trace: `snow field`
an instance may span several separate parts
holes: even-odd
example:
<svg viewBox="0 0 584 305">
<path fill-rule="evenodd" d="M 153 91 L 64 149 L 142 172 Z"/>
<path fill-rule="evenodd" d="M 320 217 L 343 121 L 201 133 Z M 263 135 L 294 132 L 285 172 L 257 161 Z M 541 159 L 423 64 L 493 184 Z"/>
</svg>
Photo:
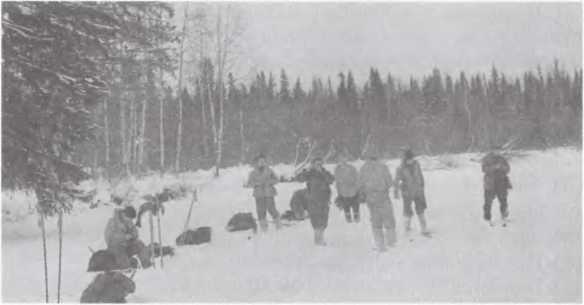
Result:
<svg viewBox="0 0 584 305">
<path fill-rule="evenodd" d="M 341 211 L 332 204 L 326 236 L 328 247 L 315 247 L 312 242 L 312 230 L 308 221 L 275 232 L 271 226 L 269 232 L 254 237 L 251 232 L 227 233 L 224 226 L 235 212 L 256 212 L 251 190 L 242 188 L 250 168 L 246 166 L 225 169 L 219 179 L 213 179 L 210 170 L 184 174 L 179 177 L 149 177 L 117 186 L 123 193 L 129 184 L 135 185 L 136 195 L 154 192 L 166 185 L 182 181 L 190 185 L 199 185 L 199 202 L 195 202 L 190 227 L 212 226 L 214 238 L 210 244 L 178 248 L 174 257 L 164 259 L 164 269 L 139 270 L 134 279 L 137 291 L 128 297 L 128 302 L 215 302 L 294 301 L 313 302 L 325 301 L 474 302 L 582 302 L 581 262 L 581 151 L 563 148 L 540 152 L 528 152 L 526 157 L 511 160 L 511 180 L 514 187 L 509 196 L 511 223 L 507 228 L 487 226 L 482 220 L 482 175 L 474 153 L 448 157 L 459 166 L 445 169 L 438 158 L 420 158 L 427 182 L 426 193 L 428 204 L 427 218 L 434 237 L 428 240 L 414 231 L 414 242 L 404 239 L 401 200 L 392 199 L 397 223 L 398 245 L 384 254 L 374 253 L 367 207 L 361 205 L 361 224 L 347 224 Z M 40 302 L 44 300 L 40 231 L 36 225 L 36 216 L 13 222 L 3 222 L 3 247 L 2 251 L 3 301 Z M 112 211 L 110 206 L 83 210 L 65 218 L 62 299 L 68 302 L 78 302 L 82 291 L 96 274 L 85 273 L 90 253 L 87 246 L 97 249 L 104 247 L 103 231 Z M 174 245 L 174 239 L 182 232 L 191 197 L 166 203 L 166 214 L 162 218 L 164 244 Z M 56 220 L 48 221 L 51 300 L 55 300 L 57 251 Z M 282 214 L 287 209 L 293 191 L 302 187 L 299 183 L 278 184 L 277 207 Z M 140 237 L 149 244 L 148 218 L 144 217 Z M 278 175 L 290 176 L 292 170 L 290 166 L 276 165 L 274 169 Z M 499 220 L 498 201 L 493 206 L 494 219 Z M 396 159 L 388 162 L 393 175 L 397 165 Z"/>
</svg>

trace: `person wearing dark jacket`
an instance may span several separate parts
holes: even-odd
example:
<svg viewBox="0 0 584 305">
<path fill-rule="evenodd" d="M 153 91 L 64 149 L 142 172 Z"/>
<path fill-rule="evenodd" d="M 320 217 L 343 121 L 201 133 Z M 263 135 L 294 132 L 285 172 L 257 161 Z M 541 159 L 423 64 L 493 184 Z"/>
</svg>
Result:
<svg viewBox="0 0 584 305">
<path fill-rule="evenodd" d="M 509 215 L 507 198 L 509 189 L 511 188 L 511 184 L 508 175 L 510 171 L 510 167 L 508 162 L 500 153 L 497 148 L 482 158 L 482 171 L 484 174 L 483 187 L 484 185 L 484 196 L 483 215 L 484 219 L 492 225 L 491 218 L 491 208 L 494 198 L 497 197 L 500 205 L 500 211 L 503 222 L 505 224 Z"/>
<path fill-rule="evenodd" d="M 255 168 L 250 174 L 245 187 L 253 188 L 253 195 L 255 199 L 257 215 L 259 221 L 260 227 L 263 232 L 267 231 L 268 225 L 266 218 L 266 211 L 270 214 L 274 221 L 277 230 L 280 228 L 280 215 L 276 208 L 274 198 L 277 193 L 274 185 L 278 183 L 279 179 L 271 168 L 267 164 L 265 156 L 261 154 L 255 159 Z"/>
<path fill-rule="evenodd" d="M 403 150 L 402 162 L 396 171 L 395 180 L 394 197 L 399 199 L 399 192 L 401 191 L 403 202 L 403 209 L 405 220 L 405 230 L 407 235 L 411 230 L 411 221 L 413 216 L 412 203 L 415 207 L 415 212 L 418 218 L 422 235 L 429 236 L 429 234 L 424 213 L 427 207 L 424 191 L 424 177 L 419 162 L 414 159 L 414 155 L 411 149 L 407 148 Z"/>
<path fill-rule="evenodd" d="M 314 230 L 314 241 L 316 245 L 322 246 L 326 245 L 324 237 L 324 232 L 328 224 L 329 208 L 331 196 L 331 190 L 330 186 L 334 181 L 334 176 L 323 167 L 323 162 L 322 158 L 316 158 L 312 160 L 310 168 L 303 171 L 293 178 L 295 181 L 306 182 L 308 191 L 308 204 L 307 208 L 311 224 Z"/>
</svg>

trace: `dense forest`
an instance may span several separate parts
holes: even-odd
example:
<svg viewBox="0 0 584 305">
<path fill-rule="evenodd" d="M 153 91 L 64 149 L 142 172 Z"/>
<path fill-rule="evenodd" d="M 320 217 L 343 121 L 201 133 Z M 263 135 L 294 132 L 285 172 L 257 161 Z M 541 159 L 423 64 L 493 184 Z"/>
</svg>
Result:
<svg viewBox="0 0 584 305">
<path fill-rule="evenodd" d="M 248 162 L 259 152 L 267 153 L 273 162 L 295 162 L 299 148 L 304 153 L 312 146 L 313 153 L 329 157 L 341 148 L 348 148 L 354 157 L 359 157 L 369 143 L 376 143 L 388 158 L 396 155 L 401 147 L 407 145 L 422 154 L 437 154 L 449 152 L 482 151 L 496 145 L 514 149 L 527 148 L 543 148 L 561 145 L 581 145 L 582 71 L 566 72 L 555 62 L 549 71 L 527 71 L 521 77 L 511 78 L 494 67 L 488 73 L 471 75 L 463 72 L 455 76 L 443 74 L 436 68 L 428 75 L 407 80 L 396 79 L 389 73 L 382 76 L 377 69 L 371 67 L 369 79 L 357 82 L 350 71 L 339 73 L 336 77 L 324 79 L 314 77 L 309 88 L 303 88 L 300 78 L 291 82 L 284 69 L 277 74 L 261 72 L 249 83 L 237 82 L 230 73 L 223 88 L 219 89 L 213 81 L 213 66 L 209 60 L 202 73 L 192 86 L 183 86 L 180 95 L 168 86 L 152 94 L 144 92 L 134 101 L 109 98 L 108 105 L 94 113 L 96 122 L 102 122 L 98 137 L 82 155 L 84 163 L 95 168 L 102 167 L 118 172 L 126 165 L 136 171 L 159 170 L 193 170 L 212 167 L 218 157 L 212 117 L 218 113 L 217 90 L 225 91 L 226 97 L 221 109 L 223 124 L 221 167 Z M 178 129 L 182 127 L 180 155 L 177 140 Z M 123 114 L 132 127 L 121 129 L 124 119 Z M 137 144 L 139 150 L 131 150 L 126 141 Z M 123 147 L 129 147 L 125 155 Z"/>
<path fill-rule="evenodd" d="M 286 73 L 285 67 L 245 77 L 236 75 L 245 28 L 242 14 L 230 5 L 190 4 L 178 13 L 172 5 L 163 3 L 23 3 L 5 2 L 3 6 L 3 116 L 3 156 L 3 174 L 24 179 L 9 179 L 14 182 L 25 181 L 22 169 L 24 165 L 37 169 L 51 167 L 42 162 L 33 166 L 26 158 L 32 154 L 59 161 L 53 168 L 83 167 L 85 173 L 114 177 L 143 174 L 153 171 L 173 172 L 225 167 L 248 162 L 259 152 L 267 153 L 272 162 L 292 163 L 308 151 L 327 157 L 334 157 L 334 152 L 347 147 L 356 159 L 372 143 L 380 147 L 386 157 L 394 157 L 402 146 L 409 145 L 419 154 L 436 154 L 486 150 L 496 144 L 515 149 L 581 144 L 582 70 L 566 70 L 558 60 L 511 77 L 501 66 L 479 73 L 444 74 L 437 68 L 427 74 L 401 79 L 391 74 L 391 67 L 371 67 L 368 79 L 355 79 L 351 70 L 304 80 Z M 172 18 L 181 13 L 179 24 Z"/>
</svg>

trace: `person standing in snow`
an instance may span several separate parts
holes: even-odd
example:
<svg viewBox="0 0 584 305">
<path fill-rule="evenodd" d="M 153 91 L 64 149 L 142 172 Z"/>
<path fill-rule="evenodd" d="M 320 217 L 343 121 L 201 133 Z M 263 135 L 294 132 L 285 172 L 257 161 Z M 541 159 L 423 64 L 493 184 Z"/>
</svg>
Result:
<svg viewBox="0 0 584 305">
<path fill-rule="evenodd" d="M 424 213 L 427 207 L 424 191 L 424 177 L 419 162 L 414 159 L 414 155 L 411 149 L 404 148 L 400 166 L 396 169 L 394 195 L 395 199 L 399 199 L 400 189 L 403 201 L 403 211 L 405 219 L 404 225 L 406 234 L 411 233 L 411 221 L 413 216 L 412 203 L 415 205 L 415 212 L 418 218 L 422 235 L 429 236 L 430 234 L 428 230 Z"/>
<path fill-rule="evenodd" d="M 361 221 L 360 220 L 358 194 L 358 172 L 356 168 L 348 162 L 349 158 L 348 151 L 344 150 L 339 156 L 339 163 L 335 169 L 334 174 L 337 193 L 337 197 L 335 201 L 339 207 L 344 210 L 346 220 L 348 223 Z"/>
<path fill-rule="evenodd" d="M 124 208 L 115 208 L 113 217 L 108 220 L 105 231 L 105 239 L 108 250 L 114 254 L 116 262 L 120 269 L 124 269 L 131 268 L 130 257 L 137 254 L 143 268 L 147 268 L 152 265 L 151 258 L 151 254 L 149 250 L 139 238 L 137 230 L 132 220 L 137 215 L 135 210 L 131 205 Z"/>
<path fill-rule="evenodd" d="M 508 175 L 510 171 L 510 166 L 506 159 L 501 155 L 499 147 L 495 147 L 495 149 L 482 158 L 482 171 L 484 174 L 483 187 L 484 185 L 484 195 L 483 216 L 486 221 L 493 225 L 491 217 L 491 206 L 495 197 L 497 197 L 500 205 L 500 211 L 503 222 L 505 225 L 509 214 L 507 198 L 509 189 L 511 188 L 511 184 Z"/>
<path fill-rule="evenodd" d="M 306 182 L 308 191 L 308 203 L 307 208 L 311 224 L 314 230 L 314 241 L 316 245 L 325 246 L 324 232 L 328 224 L 329 208 L 331 196 L 331 191 L 330 186 L 334 181 L 334 176 L 323 167 L 323 162 L 322 158 L 318 157 L 312 160 L 310 168 L 304 170 L 295 177 L 294 180 L 300 182 Z"/>
<path fill-rule="evenodd" d="M 256 204 L 256 210 L 261 230 L 266 233 L 268 227 L 268 223 L 266 219 L 266 211 L 270 214 L 274 221 L 277 230 L 281 228 L 280 215 L 276 208 L 274 198 L 277 193 L 274 185 L 278 183 L 279 179 L 271 168 L 267 165 L 266 158 L 262 153 L 255 158 L 255 167 L 249 175 L 248 180 L 244 187 L 253 188 L 253 194 Z"/>
<path fill-rule="evenodd" d="M 372 231 L 377 251 L 384 252 L 387 250 L 387 246 L 393 247 L 397 241 L 395 229 L 395 221 L 392 203 L 389 197 L 389 190 L 393 184 L 391 175 L 388 166 L 379 159 L 379 153 L 377 147 L 371 146 L 367 151 L 365 155 L 367 159 L 361 168 L 359 174 L 359 185 L 360 191 L 364 193 L 366 202 L 370 212 Z"/>
</svg>

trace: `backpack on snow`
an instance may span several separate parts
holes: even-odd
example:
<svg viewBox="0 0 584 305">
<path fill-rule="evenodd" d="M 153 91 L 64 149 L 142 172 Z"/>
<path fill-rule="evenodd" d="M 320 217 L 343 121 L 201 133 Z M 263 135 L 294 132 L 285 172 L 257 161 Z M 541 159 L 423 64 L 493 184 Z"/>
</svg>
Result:
<svg viewBox="0 0 584 305">
<path fill-rule="evenodd" d="M 200 227 L 195 230 L 188 230 L 180 234 L 176 239 L 176 243 L 178 246 L 189 245 L 197 245 L 210 242 L 211 240 L 211 227 Z"/>
<path fill-rule="evenodd" d="M 237 213 L 230 219 L 225 229 L 230 232 L 250 230 L 257 231 L 257 226 L 256 222 L 251 213 Z"/>
</svg>

